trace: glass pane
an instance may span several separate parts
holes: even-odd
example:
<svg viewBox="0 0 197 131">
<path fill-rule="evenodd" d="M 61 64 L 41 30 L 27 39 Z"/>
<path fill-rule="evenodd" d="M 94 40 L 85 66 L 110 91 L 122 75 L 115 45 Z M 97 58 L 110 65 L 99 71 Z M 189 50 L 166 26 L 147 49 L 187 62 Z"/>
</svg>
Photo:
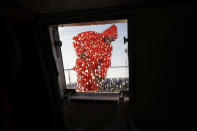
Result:
<svg viewBox="0 0 197 131">
<path fill-rule="evenodd" d="M 60 39 L 63 45 L 61 49 L 65 73 L 66 84 L 68 89 L 74 89 L 78 92 L 118 92 L 122 90 L 129 90 L 129 82 L 128 43 L 124 44 L 124 37 L 128 38 L 127 25 L 127 20 L 118 20 L 114 21 L 108 21 L 96 22 L 82 23 L 74 24 L 60 25 L 58 29 L 59 31 Z"/>
</svg>

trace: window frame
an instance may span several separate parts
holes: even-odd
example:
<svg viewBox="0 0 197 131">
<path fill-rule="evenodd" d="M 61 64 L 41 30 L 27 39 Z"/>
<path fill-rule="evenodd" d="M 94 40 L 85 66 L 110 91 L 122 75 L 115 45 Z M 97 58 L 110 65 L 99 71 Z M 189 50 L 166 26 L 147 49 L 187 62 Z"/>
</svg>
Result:
<svg viewBox="0 0 197 131">
<path fill-rule="evenodd" d="M 128 101 L 133 103 L 133 100 L 136 101 L 135 99 L 136 89 L 135 82 L 136 84 L 135 68 L 135 64 L 136 44 L 136 20 L 135 16 L 125 13 L 125 11 L 124 10 L 119 12 L 118 11 L 118 15 L 111 15 L 115 13 L 117 13 L 116 11 L 105 13 L 99 12 L 95 12 L 88 14 L 83 14 L 83 13 L 72 17 L 68 15 L 68 17 L 63 17 L 67 15 L 53 16 L 47 16 L 47 18 L 45 20 L 46 23 L 48 23 L 50 35 L 52 33 L 51 28 L 55 26 L 53 25 L 57 25 L 73 23 L 89 22 L 102 21 L 114 20 L 127 19 L 128 21 L 128 37 L 130 38 L 129 42 L 132 42 L 132 44 L 128 44 L 129 72 L 129 91 L 125 92 L 122 92 L 123 96 L 123 99 L 126 95 L 128 97 L 125 99 L 129 99 L 130 100 Z M 71 89 L 66 89 L 65 75 L 62 75 L 64 79 L 62 80 L 65 82 L 60 82 L 61 81 L 60 77 L 58 80 L 60 80 L 59 82 L 60 87 L 61 97 L 64 97 L 69 94 L 72 95 L 73 93 L 74 92 L 69 90 Z M 55 47 L 54 44 L 54 42 L 52 42 L 53 48 Z M 60 67 L 60 70 L 63 70 L 63 66 Z M 64 65 L 62 61 L 60 65 Z M 120 100 L 121 98 L 121 92 L 120 94 Z M 55 52 L 54 50 L 56 49 L 53 49 L 54 53 Z M 52 35 L 50 36 L 53 37 Z"/>
</svg>

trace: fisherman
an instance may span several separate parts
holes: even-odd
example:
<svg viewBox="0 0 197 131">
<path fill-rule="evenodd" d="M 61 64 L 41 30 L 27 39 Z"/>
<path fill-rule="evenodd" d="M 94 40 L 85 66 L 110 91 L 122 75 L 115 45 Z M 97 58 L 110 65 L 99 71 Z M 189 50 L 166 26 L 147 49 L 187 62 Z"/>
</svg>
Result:
<svg viewBox="0 0 197 131">
<path fill-rule="evenodd" d="M 73 68 L 77 73 L 77 85 L 76 90 L 80 92 L 97 92 L 100 87 L 101 89 L 101 84 L 103 79 L 104 80 L 106 76 L 108 68 L 109 68 L 111 64 L 112 46 L 111 42 L 118 38 L 117 32 L 117 28 L 114 24 L 101 33 L 90 31 L 79 33 L 77 36 L 73 37 L 73 44 L 77 55 L 76 64 L 74 68 Z"/>
</svg>

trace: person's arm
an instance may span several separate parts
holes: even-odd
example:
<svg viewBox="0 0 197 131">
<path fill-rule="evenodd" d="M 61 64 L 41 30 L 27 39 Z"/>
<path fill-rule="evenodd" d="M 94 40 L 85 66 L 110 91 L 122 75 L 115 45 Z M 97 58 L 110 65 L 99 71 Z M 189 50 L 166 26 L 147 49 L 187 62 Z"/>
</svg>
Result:
<svg viewBox="0 0 197 131">
<path fill-rule="evenodd" d="M 101 63 L 100 68 L 98 75 L 100 78 L 104 79 L 106 75 L 108 69 L 111 65 L 111 52 L 106 55 Z"/>
<path fill-rule="evenodd" d="M 73 40 L 73 45 L 75 49 L 77 56 L 81 57 L 80 56 L 85 52 L 85 50 L 84 46 L 81 40 L 78 39 L 81 37 L 78 36 L 77 36 L 73 37 L 74 42 Z"/>
</svg>

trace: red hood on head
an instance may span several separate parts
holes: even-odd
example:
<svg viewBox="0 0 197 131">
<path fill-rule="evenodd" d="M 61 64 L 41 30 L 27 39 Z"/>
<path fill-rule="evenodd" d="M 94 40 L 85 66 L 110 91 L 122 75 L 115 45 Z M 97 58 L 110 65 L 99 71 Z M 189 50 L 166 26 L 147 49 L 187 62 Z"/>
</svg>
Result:
<svg viewBox="0 0 197 131">
<path fill-rule="evenodd" d="M 113 38 L 116 39 L 118 37 L 117 32 L 117 28 L 114 24 L 108 28 L 101 33 L 103 36 L 104 34 L 104 37 L 108 36 Z"/>
</svg>

